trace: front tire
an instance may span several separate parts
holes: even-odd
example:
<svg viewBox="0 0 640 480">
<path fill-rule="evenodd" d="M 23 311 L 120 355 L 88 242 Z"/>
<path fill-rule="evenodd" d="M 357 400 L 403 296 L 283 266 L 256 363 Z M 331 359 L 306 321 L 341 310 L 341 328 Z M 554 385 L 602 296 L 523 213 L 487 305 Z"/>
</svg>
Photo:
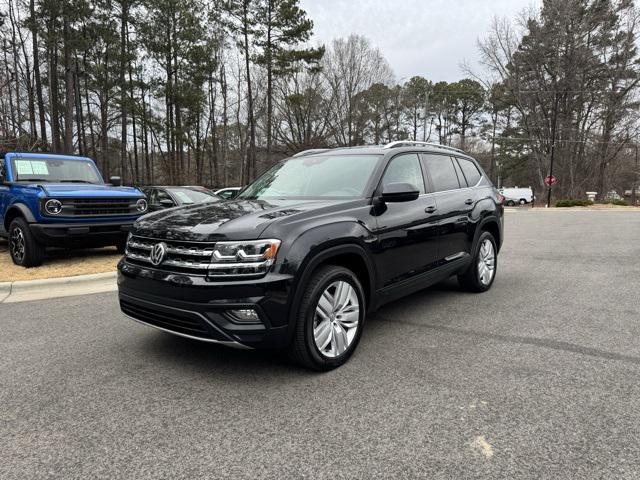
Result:
<svg viewBox="0 0 640 480">
<path fill-rule="evenodd" d="M 14 264 L 27 268 L 36 267 L 41 265 L 45 256 L 45 247 L 38 242 L 33 235 L 26 221 L 21 218 L 16 218 L 11 222 L 9 230 L 9 252 Z"/>
<path fill-rule="evenodd" d="M 315 272 L 305 287 L 301 303 L 296 314 L 296 323 L 294 337 L 289 349 L 289 355 L 292 360 L 302 366 L 316 371 L 327 371 L 338 367 L 346 363 L 356 348 L 361 336 L 365 317 L 365 301 L 364 292 L 358 279 L 352 271 L 342 267 L 329 265 L 322 267 Z"/>
<path fill-rule="evenodd" d="M 497 249 L 495 240 L 492 234 L 487 231 L 483 231 L 477 241 L 471 264 L 466 272 L 458 276 L 458 280 L 461 286 L 466 290 L 478 293 L 484 292 L 490 289 L 495 279 L 497 268 Z"/>
<path fill-rule="evenodd" d="M 123 237 L 116 245 L 117 253 L 124 255 L 126 251 L 127 243 L 127 237 Z"/>
</svg>

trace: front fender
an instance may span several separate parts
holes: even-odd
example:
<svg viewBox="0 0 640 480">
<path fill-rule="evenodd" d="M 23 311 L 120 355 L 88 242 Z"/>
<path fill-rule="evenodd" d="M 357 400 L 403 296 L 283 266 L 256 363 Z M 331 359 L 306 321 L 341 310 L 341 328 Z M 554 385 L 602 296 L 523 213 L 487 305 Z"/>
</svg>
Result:
<svg viewBox="0 0 640 480">
<path fill-rule="evenodd" d="M 281 273 L 286 273 L 293 276 L 288 308 L 290 332 L 292 335 L 295 328 L 297 312 L 304 292 L 304 287 L 317 267 L 331 258 L 346 254 L 357 255 L 365 266 L 369 277 L 368 298 L 374 298 L 376 279 L 375 265 L 370 252 L 370 244 L 375 240 L 370 232 L 362 225 L 354 221 L 345 221 L 326 225 L 317 226 L 306 231 L 297 237 L 287 246 L 285 260 L 281 268 Z"/>
<path fill-rule="evenodd" d="M 29 207 L 22 203 L 15 203 L 10 205 L 6 211 L 3 218 L 5 229 L 8 230 L 10 225 L 7 225 L 7 220 L 14 217 L 13 213 L 16 212 L 20 216 L 24 218 L 28 223 L 37 223 L 37 221 Z"/>
</svg>

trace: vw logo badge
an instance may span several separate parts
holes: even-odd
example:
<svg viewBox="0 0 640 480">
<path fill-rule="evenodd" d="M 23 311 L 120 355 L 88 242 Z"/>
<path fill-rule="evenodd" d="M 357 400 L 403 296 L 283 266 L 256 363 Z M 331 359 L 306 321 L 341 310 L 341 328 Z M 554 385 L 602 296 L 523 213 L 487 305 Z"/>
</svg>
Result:
<svg viewBox="0 0 640 480">
<path fill-rule="evenodd" d="M 160 265 L 164 260 L 167 252 L 167 243 L 162 242 L 155 245 L 152 249 L 150 255 L 150 260 L 153 265 L 156 266 Z"/>
</svg>

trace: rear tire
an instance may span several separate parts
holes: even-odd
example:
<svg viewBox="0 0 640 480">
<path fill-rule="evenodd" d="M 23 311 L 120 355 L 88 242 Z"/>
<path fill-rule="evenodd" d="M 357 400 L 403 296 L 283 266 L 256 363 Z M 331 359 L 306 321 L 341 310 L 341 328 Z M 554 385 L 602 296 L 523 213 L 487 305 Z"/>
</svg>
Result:
<svg viewBox="0 0 640 480">
<path fill-rule="evenodd" d="M 318 371 L 327 371 L 338 367 L 346 363 L 353 353 L 361 337 L 365 316 L 365 301 L 364 292 L 358 279 L 353 272 L 343 267 L 328 265 L 317 270 L 305 286 L 301 302 L 296 314 L 296 322 L 294 336 L 288 350 L 289 357 L 296 363 L 306 368 Z"/>
<path fill-rule="evenodd" d="M 491 233 L 487 231 L 483 231 L 477 241 L 471 264 L 466 272 L 458 276 L 458 280 L 462 288 L 471 292 L 481 293 L 490 289 L 495 279 L 497 271 L 497 251 L 495 239 Z"/>
<path fill-rule="evenodd" d="M 506 203 L 507 206 L 514 206 L 517 204 L 512 200 L 508 200 Z"/>
<path fill-rule="evenodd" d="M 16 218 L 11 222 L 9 230 L 9 252 L 14 264 L 27 268 L 36 267 L 41 265 L 45 256 L 45 247 L 38 242 L 33 235 L 26 221 L 21 218 Z"/>
</svg>

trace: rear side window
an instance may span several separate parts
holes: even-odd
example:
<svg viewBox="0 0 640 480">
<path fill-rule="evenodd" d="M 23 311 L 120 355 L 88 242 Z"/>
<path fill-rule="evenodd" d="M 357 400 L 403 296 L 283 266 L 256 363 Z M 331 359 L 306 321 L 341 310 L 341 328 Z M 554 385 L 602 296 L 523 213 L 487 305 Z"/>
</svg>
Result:
<svg viewBox="0 0 640 480">
<path fill-rule="evenodd" d="M 383 178 L 383 186 L 392 183 L 409 183 L 418 189 L 421 194 L 425 193 L 424 179 L 419 158 L 417 154 L 405 154 L 393 158 L 388 166 Z"/>
<path fill-rule="evenodd" d="M 472 161 L 464 159 L 458 158 L 457 160 L 460 166 L 469 186 L 474 186 L 480 181 L 481 175 L 477 167 Z"/>
<path fill-rule="evenodd" d="M 452 160 L 450 157 L 442 155 L 432 155 L 424 155 L 427 170 L 431 178 L 435 192 L 458 189 L 460 186 L 454 165 Z"/>
<path fill-rule="evenodd" d="M 453 164 L 458 178 L 459 183 L 461 188 L 464 188 L 472 185 L 468 185 L 464 175 L 463 174 L 461 168 L 458 163 L 454 157 L 452 157 Z"/>
</svg>

